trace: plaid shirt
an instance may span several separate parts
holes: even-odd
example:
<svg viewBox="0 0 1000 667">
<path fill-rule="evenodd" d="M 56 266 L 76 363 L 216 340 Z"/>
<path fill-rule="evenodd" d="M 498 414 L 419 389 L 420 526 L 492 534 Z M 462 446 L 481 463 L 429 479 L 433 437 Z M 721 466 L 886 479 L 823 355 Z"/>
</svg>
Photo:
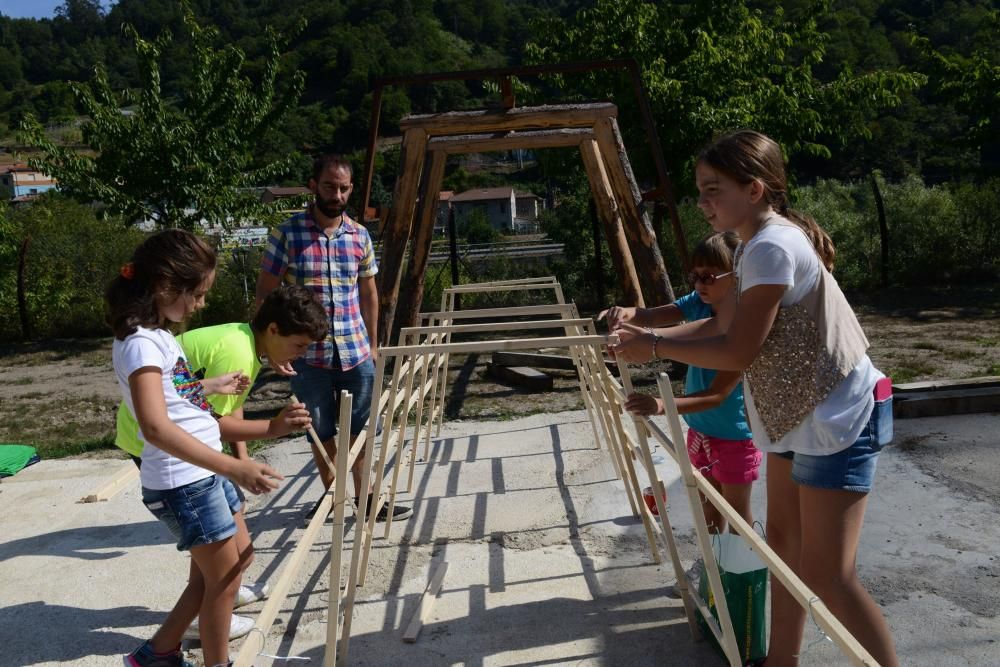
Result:
<svg viewBox="0 0 1000 667">
<path fill-rule="evenodd" d="M 374 276 L 378 270 L 371 238 L 364 227 L 344 216 L 342 225 L 329 236 L 314 222 L 310 210 L 294 215 L 271 232 L 263 259 L 262 270 L 290 282 L 313 289 L 326 310 L 332 328 L 325 340 L 312 343 L 306 353 L 305 360 L 310 365 L 322 368 L 350 370 L 370 357 L 368 334 L 360 311 L 358 279 Z"/>
</svg>

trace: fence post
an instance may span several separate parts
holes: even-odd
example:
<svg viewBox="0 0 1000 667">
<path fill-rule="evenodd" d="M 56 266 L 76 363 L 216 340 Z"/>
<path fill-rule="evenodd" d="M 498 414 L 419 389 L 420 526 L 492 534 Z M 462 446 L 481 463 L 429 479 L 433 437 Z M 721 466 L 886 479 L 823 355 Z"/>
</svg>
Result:
<svg viewBox="0 0 1000 667">
<path fill-rule="evenodd" d="M 881 286 L 883 289 L 888 287 L 889 283 L 889 259 L 890 257 L 889 236 L 883 198 L 877 180 L 875 173 L 870 175 L 870 181 L 875 199 L 878 217 L 880 238 L 881 258 Z"/>
<path fill-rule="evenodd" d="M 30 234 L 26 235 L 21 244 L 18 255 L 17 282 L 17 303 L 22 335 L 25 340 L 30 340 L 32 336 L 26 301 L 26 287 L 27 251 L 30 244 L 31 238 Z"/>
<path fill-rule="evenodd" d="M 460 281 L 458 261 L 459 261 L 457 248 L 455 211 L 454 207 L 450 207 L 448 217 L 449 249 L 450 255 L 452 286 L 458 286 Z M 461 294 L 454 294 L 454 310 L 461 310 Z"/>
</svg>

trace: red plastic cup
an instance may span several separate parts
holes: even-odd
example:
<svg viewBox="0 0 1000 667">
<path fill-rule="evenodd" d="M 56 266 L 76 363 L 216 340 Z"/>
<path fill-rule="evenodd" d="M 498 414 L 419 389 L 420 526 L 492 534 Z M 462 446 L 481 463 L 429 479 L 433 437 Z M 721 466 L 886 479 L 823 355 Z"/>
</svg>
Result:
<svg viewBox="0 0 1000 667">
<path fill-rule="evenodd" d="M 652 488 L 647 486 L 643 490 L 643 500 L 653 515 L 658 516 L 658 512 L 656 504 L 656 500 Z M 665 507 L 666 503 L 666 494 L 665 490 L 662 499 Z"/>
</svg>

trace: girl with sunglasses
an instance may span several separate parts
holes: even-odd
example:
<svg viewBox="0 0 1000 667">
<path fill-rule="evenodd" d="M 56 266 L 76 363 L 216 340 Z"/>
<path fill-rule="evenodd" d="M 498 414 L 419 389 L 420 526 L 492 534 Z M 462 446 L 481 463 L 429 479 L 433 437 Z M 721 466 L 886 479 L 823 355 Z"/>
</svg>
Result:
<svg viewBox="0 0 1000 667">
<path fill-rule="evenodd" d="M 738 371 L 716 371 L 691 365 L 687 372 L 684 397 L 677 399 L 678 411 L 688 424 L 687 447 L 692 463 L 748 523 L 753 523 L 750 503 L 752 482 L 758 478 L 762 454 L 754 445 L 745 411 L 741 375 Z M 735 233 L 713 233 L 694 249 L 691 260 L 693 269 L 688 278 L 692 292 L 671 304 L 648 309 L 613 307 L 601 313 L 599 319 L 606 316 L 610 330 L 624 323 L 648 328 L 669 326 L 683 321 L 692 322 L 717 316 L 728 321 L 732 314 L 735 286 L 733 268 L 734 252 L 740 241 Z M 639 415 L 663 414 L 664 408 L 662 401 L 649 395 L 636 393 L 627 397 L 626 410 Z M 726 531 L 727 522 L 714 506 L 702 497 L 702 507 L 709 530 L 714 533 Z M 696 563 L 687 574 L 697 578 L 701 563 Z"/>
<path fill-rule="evenodd" d="M 859 580 L 855 561 L 879 452 L 892 438 L 891 382 L 874 367 L 867 354 L 868 340 L 832 274 L 834 251 L 831 239 L 813 219 L 789 208 L 784 160 L 778 143 L 757 132 L 742 129 L 708 145 L 697 158 L 695 171 L 700 208 L 715 231 L 735 231 L 741 239 L 735 261 L 737 303 L 730 323 L 716 318 L 650 333 L 623 323 L 614 352 L 629 361 L 646 362 L 653 356 L 743 373 L 747 413 L 756 444 L 767 453 L 767 538 L 769 544 L 883 667 L 898 665 L 893 639 L 882 611 Z M 772 577 L 771 628 L 766 667 L 797 666 L 807 611 Z"/>
</svg>

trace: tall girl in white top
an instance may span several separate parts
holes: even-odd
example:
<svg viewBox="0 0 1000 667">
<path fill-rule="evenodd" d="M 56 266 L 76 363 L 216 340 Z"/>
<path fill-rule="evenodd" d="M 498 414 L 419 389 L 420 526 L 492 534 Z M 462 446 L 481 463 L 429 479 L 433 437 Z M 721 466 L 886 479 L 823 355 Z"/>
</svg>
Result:
<svg viewBox="0 0 1000 667">
<path fill-rule="evenodd" d="M 137 420 L 144 445 L 141 472 L 143 504 L 171 531 L 179 549 L 191 551 L 189 582 L 162 626 L 151 639 L 124 658 L 127 667 L 180 667 L 185 665 L 179 649 L 184 631 L 198 617 L 205 666 L 228 665 L 229 625 L 242 571 L 253 554 L 235 483 L 256 495 L 277 488 L 281 475 L 268 466 L 249 459 L 240 460 L 222 453 L 221 439 L 244 440 L 277 437 L 310 424 L 308 413 L 301 404 L 290 406 L 270 421 L 249 421 L 215 415 L 205 399 L 205 384 L 192 373 L 184 353 L 167 327 L 184 321 L 205 304 L 205 297 L 215 278 L 216 253 L 197 236 L 177 229 L 152 235 L 140 245 L 107 290 L 108 320 L 115 337 L 112 348 L 113 364 L 125 403 Z M 237 381 L 233 373 L 225 381 Z"/>
<path fill-rule="evenodd" d="M 786 176 L 780 147 L 768 137 L 754 131 L 739 131 L 715 141 L 701 153 L 695 167 L 700 206 L 713 230 L 738 232 L 743 246 L 737 250 L 737 304 L 732 322 L 726 331 L 715 318 L 649 333 L 625 323 L 618 331 L 622 342 L 613 351 L 629 361 L 644 363 L 653 355 L 711 369 L 744 371 L 749 381 L 756 370 L 763 370 L 759 377 L 778 378 L 782 385 L 745 382 L 747 411 L 756 446 L 767 453 L 767 542 L 883 666 L 898 665 L 892 638 L 880 609 L 858 580 L 855 559 L 867 501 L 886 425 L 892 414 L 875 408 L 874 390 L 882 377 L 864 352 L 868 343 L 832 277 L 833 243 L 813 220 L 788 208 Z M 772 615 L 767 667 L 797 665 L 806 613 L 776 579 L 772 578 Z M 815 304 L 817 294 L 838 305 L 837 318 L 800 317 L 808 294 Z M 795 370 L 812 362 L 812 381 L 795 385 Z M 794 349 L 775 348 L 775 340 L 798 341 Z M 834 353 L 824 356 L 823 341 L 833 341 Z M 847 368 L 834 368 L 833 359 L 848 360 Z"/>
</svg>

